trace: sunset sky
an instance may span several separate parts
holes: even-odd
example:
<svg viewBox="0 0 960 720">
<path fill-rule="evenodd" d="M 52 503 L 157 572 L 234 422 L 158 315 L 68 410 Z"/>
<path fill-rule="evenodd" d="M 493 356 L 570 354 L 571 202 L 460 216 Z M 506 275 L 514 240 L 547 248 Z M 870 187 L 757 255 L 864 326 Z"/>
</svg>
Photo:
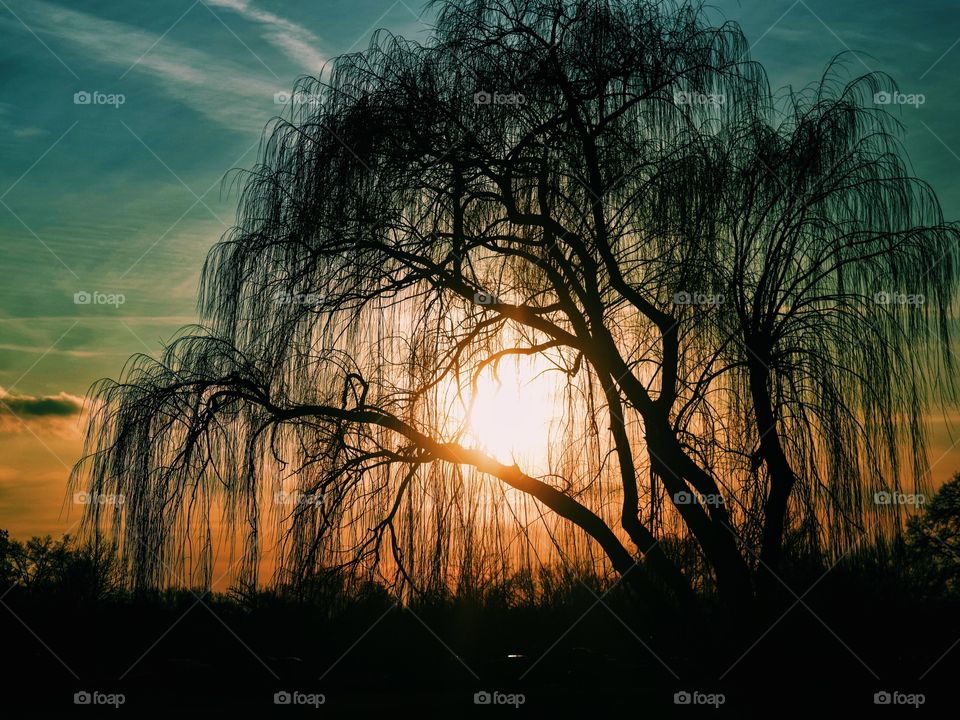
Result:
<svg viewBox="0 0 960 720">
<path fill-rule="evenodd" d="M 429 31 L 419 3 L 384 0 L 167 0 L 138 7 L 118 0 L 63 2 L 0 0 L 0 62 L 3 66 L 0 100 L 0 240 L 3 280 L 0 284 L 0 479 L 0 526 L 18 537 L 67 531 L 79 518 L 80 510 L 66 495 L 65 480 L 80 451 L 79 405 L 93 380 L 118 376 L 127 357 L 136 352 L 154 353 L 180 326 L 195 321 L 196 288 L 204 256 L 234 218 L 236 189 L 220 183 L 227 169 L 252 166 L 264 124 L 284 108 L 274 100 L 302 74 L 318 74 L 328 58 L 365 48 L 374 29 L 381 27 L 424 42 Z M 925 0 L 882 8 L 864 0 L 717 0 L 712 5 L 743 26 L 755 57 L 766 67 L 774 86 L 801 86 L 818 79 L 829 58 L 847 49 L 850 74 L 886 70 L 907 95 L 923 96 L 923 103 L 898 107 L 915 173 L 935 187 L 949 219 L 960 218 L 960 16 L 947 0 Z M 938 481 L 960 469 L 960 452 L 939 422 L 933 436 L 931 458 Z M 77 293 L 95 293 L 103 303 L 76 304 Z"/>
</svg>

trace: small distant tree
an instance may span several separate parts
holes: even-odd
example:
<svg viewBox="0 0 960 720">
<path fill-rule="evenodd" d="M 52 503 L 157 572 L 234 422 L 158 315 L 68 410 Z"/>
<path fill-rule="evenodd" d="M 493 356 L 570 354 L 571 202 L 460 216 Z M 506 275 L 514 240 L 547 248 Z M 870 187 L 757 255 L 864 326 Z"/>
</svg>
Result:
<svg viewBox="0 0 960 720">
<path fill-rule="evenodd" d="M 9 538 L 9 534 L 7 530 L 0 529 L 0 585 L 5 592 L 13 582 L 15 577 L 15 570 L 12 556 L 14 545 Z"/>
<path fill-rule="evenodd" d="M 67 534 L 57 541 L 50 535 L 45 536 L 35 536 L 24 542 L 12 541 L 10 555 L 16 583 L 29 592 L 48 590 L 57 584 L 63 570 L 67 564 L 70 553 L 71 538 Z"/>
<path fill-rule="evenodd" d="M 954 594 L 960 591 L 960 473 L 956 473 L 953 478 L 942 486 L 924 506 L 923 512 L 908 520 L 906 540 L 911 563 L 910 571 L 922 581 L 929 590 L 935 593 L 947 593 Z"/>
<path fill-rule="evenodd" d="M 105 599 L 122 590 L 119 558 L 108 544 L 96 541 L 80 543 L 68 534 L 55 541 L 52 536 L 35 536 L 24 542 L 10 539 L 8 531 L 0 529 L 0 577 L 3 581 L 4 591 L 16 586 L 28 594 L 41 594 L 66 598 L 75 601 L 93 601 Z"/>
</svg>

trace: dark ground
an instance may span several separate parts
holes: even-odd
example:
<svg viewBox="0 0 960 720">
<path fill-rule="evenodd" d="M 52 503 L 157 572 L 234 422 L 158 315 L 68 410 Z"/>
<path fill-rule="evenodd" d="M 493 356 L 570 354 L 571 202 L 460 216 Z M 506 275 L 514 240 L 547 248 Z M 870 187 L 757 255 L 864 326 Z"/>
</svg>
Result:
<svg viewBox="0 0 960 720">
<path fill-rule="evenodd" d="M 872 717 L 903 716 L 956 717 L 960 682 L 960 604 L 952 601 L 924 601 L 899 596 L 884 586 L 838 575 L 802 595 L 809 583 L 796 586 L 802 602 L 783 614 L 796 598 L 739 630 L 731 621 L 714 620 L 720 639 L 714 650 L 682 638 L 683 622 L 661 620 L 650 637 L 629 599 L 615 591 L 600 602 L 585 588 L 562 603 L 543 607 L 513 607 L 457 601 L 405 609 L 392 606 L 387 596 L 372 594 L 335 611 L 263 596 L 253 603 L 239 603 L 224 596 L 197 597 L 187 592 L 149 599 L 83 602 L 70 597 L 33 596 L 16 587 L 2 599 L 0 635 L 3 639 L 3 718 L 80 715 L 191 716 L 242 712 L 244 716 L 397 717 L 584 716 L 599 713 L 635 718 L 702 717 Z M 75 692 L 123 693 L 123 706 L 75 705 Z M 676 705 L 673 696 L 680 691 L 725 695 L 722 706 Z M 523 695 L 522 707 L 474 704 L 474 694 L 483 691 Z M 320 707 L 274 704 L 274 694 L 281 691 L 324 695 Z M 923 706 L 874 704 L 875 692 L 923 693 Z"/>
</svg>

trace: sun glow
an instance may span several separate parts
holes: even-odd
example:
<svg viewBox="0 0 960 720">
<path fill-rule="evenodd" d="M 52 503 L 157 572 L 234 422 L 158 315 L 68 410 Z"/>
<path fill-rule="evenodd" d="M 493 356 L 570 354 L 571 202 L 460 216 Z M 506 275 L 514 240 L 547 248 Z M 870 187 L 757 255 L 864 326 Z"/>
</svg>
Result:
<svg viewBox="0 0 960 720">
<path fill-rule="evenodd" d="M 529 472 L 546 470 L 551 431 L 558 423 L 563 408 L 556 380 L 558 375 L 541 359 L 523 358 L 519 360 L 504 360 L 496 371 L 488 367 L 477 379 L 476 390 L 471 392 L 472 405 L 467 416 L 464 443 L 472 447 L 483 450 L 502 462 L 508 464 L 516 463 Z"/>
</svg>

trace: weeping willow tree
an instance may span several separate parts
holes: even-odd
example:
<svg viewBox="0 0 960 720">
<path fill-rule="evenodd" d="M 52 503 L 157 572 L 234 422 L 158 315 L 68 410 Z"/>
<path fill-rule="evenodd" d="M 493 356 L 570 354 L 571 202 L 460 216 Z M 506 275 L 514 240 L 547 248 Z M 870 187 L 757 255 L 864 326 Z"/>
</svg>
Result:
<svg viewBox="0 0 960 720">
<path fill-rule="evenodd" d="M 709 583 L 734 604 L 753 596 L 760 574 L 777 567 L 786 549 L 836 556 L 885 514 L 868 497 L 880 483 L 924 484 L 924 415 L 952 398 L 949 352 L 957 230 L 943 220 L 934 194 L 907 171 L 893 121 L 868 100 L 889 81 L 875 74 L 844 84 L 838 64 L 811 90 L 774 96 L 735 24 L 712 25 L 698 6 L 643 0 L 474 0 L 435 4 L 436 29 L 426 46 L 379 33 L 367 51 L 338 58 L 321 78 L 300 80 L 294 97 L 309 97 L 269 127 L 258 165 L 245 176 L 237 223 L 206 259 L 201 290 L 202 327 L 183 330 L 158 360 L 137 356 L 119 380 L 98 383 L 85 454 L 73 477 L 94 492 L 122 494 L 126 502 L 109 510 L 90 504 L 86 523 L 111 530 L 138 586 L 172 582 L 187 557 L 209 582 L 215 525 L 243 540 L 241 576 L 253 581 L 267 536 L 281 537 L 277 578 L 303 578 L 333 568 L 357 567 L 414 590 L 467 583 L 498 565 L 537 566 L 546 554 L 582 558 L 627 577 L 642 590 L 663 589 L 686 601 Z M 468 426 L 483 380 L 509 364 L 526 364 L 552 383 L 555 407 L 537 470 L 488 452 Z M 698 574 L 667 550 L 675 539 L 696 547 Z M 295 506 L 271 504 L 277 493 L 296 492 Z M 925 302 L 877 302 L 905 295 Z"/>
</svg>

